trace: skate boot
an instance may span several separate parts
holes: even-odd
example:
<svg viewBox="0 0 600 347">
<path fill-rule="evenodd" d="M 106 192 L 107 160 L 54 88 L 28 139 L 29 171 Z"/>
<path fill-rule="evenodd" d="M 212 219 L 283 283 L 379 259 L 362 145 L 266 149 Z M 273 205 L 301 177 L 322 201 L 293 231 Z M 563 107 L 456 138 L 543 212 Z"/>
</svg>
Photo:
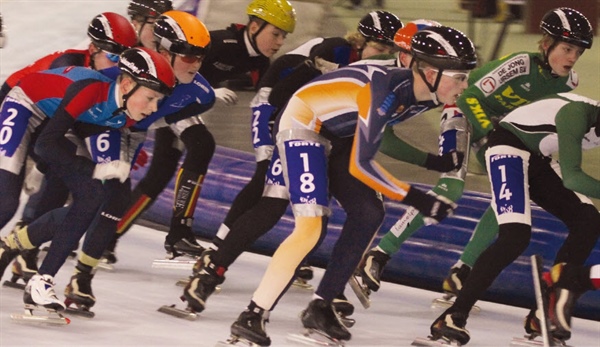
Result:
<svg viewBox="0 0 600 347">
<path fill-rule="evenodd" d="M 19 254 L 19 250 L 17 249 L 11 249 L 5 241 L 3 238 L 1 241 L 0 239 L 0 278 L 1 278 L 4 272 L 13 259 Z"/>
<path fill-rule="evenodd" d="M 208 297 L 214 293 L 217 286 L 225 281 L 224 273 L 227 270 L 223 267 L 218 267 L 213 263 L 211 263 L 204 267 L 196 274 L 195 274 L 189 284 L 184 288 L 183 296 L 188 303 L 189 307 L 192 311 L 197 313 L 202 312 L 205 308 Z"/>
<path fill-rule="evenodd" d="M 213 255 L 216 251 L 215 250 L 211 248 L 207 248 L 198 259 L 194 265 L 192 271 L 193 271 L 193 275 L 195 275 L 200 272 L 203 268 L 204 267 L 209 265 L 207 264 L 211 264 Z"/>
<path fill-rule="evenodd" d="M 347 317 L 352 315 L 354 311 L 354 307 L 352 303 L 345 297 L 344 293 L 341 293 L 333 299 L 332 304 L 334 310 L 338 315 L 340 319 L 345 327 L 350 328 L 355 324 L 355 320 Z"/>
<path fill-rule="evenodd" d="M 467 344 L 470 339 L 469 331 L 465 328 L 468 315 L 458 312 L 452 312 L 452 307 L 446 311 L 434 321 L 430 328 L 431 336 L 431 340 L 439 340 L 441 339 L 446 342 L 452 343 L 457 342 L 461 345 Z"/>
<path fill-rule="evenodd" d="M 571 338 L 571 318 L 573 309 L 578 299 L 585 291 L 594 289 L 589 280 L 588 270 L 579 273 L 572 271 L 574 269 L 568 264 L 563 263 L 554 265 L 549 273 L 554 284 L 554 288 L 552 292 L 555 300 L 549 301 L 549 306 L 552 337 L 563 342 Z"/>
<path fill-rule="evenodd" d="M 265 324 L 268 320 L 268 312 L 256 306 L 252 309 L 249 308 L 242 312 L 236 321 L 231 325 L 231 333 L 232 337 L 229 341 L 233 342 L 243 340 L 262 346 L 271 346 L 271 338 L 266 334 Z"/>
<path fill-rule="evenodd" d="M 64 293 L 69 302 L 81 307 L 90 308 L 95 305 L 96 299 L 92 291 L 91 282 L 94 276 L 95 275 L 88 271 L 81 271 L 78 266 L 75 271 L 76 272 L 71 278 L 69 283 L 66 287 Z"/>
<path fill-rule="evenodd" d="M 370 290 L 375 292 L 379 290 L 381 281 L 381 277 L 384 267 L 390 259 L 390 256 L 377 248 L 373 248 L 368 252 L 365 255 L 359 266 L 359 273 L 362 279 L 363 284 L 367 286 Z"/>
<path fill-rule="evenodd" d="M 200 257 L 205 250 L 205 248 L 199 245 L 195 237 L 190 230 L 189 235 L 178 239 L 174 238 L 170 235 L 167 235 L 164 245 L 166 251 L 174 258 L 184 255 L 187 255 L 193 257 Z"/>
<path fill-rule="evenodd" d="M 346 317 L 352 315 L 354 311 L 354 307 L 352 303 L 345 297 L 344 293 L 341 293 L 333 299 L 332 305 L 333 305 L 335 311 Z"/>
<path fill-rule="evenodd" d="M 444 279 L 443 286 L 443 291 L 452 296 L 457 296 L 462 287 L 470 273 L 471 269 L 467 264 L 463 264 L 459 267 L 452 267 L 448 276 Z"/>
<path fill-rule="evenodd" d="M 350 340 L 351 334 L 337 316 L 332 305 L 321 299 L 315 299 L 310 302 L 308 308 L 301 313 L 301 320 L 305 328 L 318 333 L 334 341 Z"/>
<path fill-rule="evenodd" d="M 26 283 L 36 274 L 38 269 L 37 264 L 39 249 L 35 248 L 30 250 L 25 250 L 20 253 L 15 260 L 12 265 L 12 277 L 9 283 L 5 283 L 4 285 L 20 289 L 24 289 Z M 23 279 L 24 284 L 18 283 L 19 279 Z"/>
<path fill-rule="evenodd" d="M 538 336 L 541 336 L 542 332 L 540 317 L 543 313 L 541 309 L 533 308 L 526 317 L 524 323 L 524 328 L 530 339 L 533 339 Z M 542 274 L 543 281 L 541 283 L 542 294 L 546 299 L 548 303 L 549 311 L 549 315 L 551 316 L 556 299 L 553 286 L 554 286 L 550 273 L 546 272 Z M 552 321 L 550 318 L 550 325 L 552 325 Z"/>
<path fill-rule="evenodd" d="M 296 269 L 295 278 L 293 284 L 294 286 L 305 289 L 313 289 L 312 285 L 308 283 L 313 277 L 313 270 L 311 266 L 307 263 L 303 262 L 297 270 Z"/>
<path fill-rule="evenodd" d="M 114 264 L 118 261 L 115 250 L 116 250 L 116 246 L 118 239 L 118 237 L 114 237 L 113 239 L 106 249 L 103 253 L 101 260 L 101 262 L 110 265 Z"/>
<path fill-rule="evenodd" d="M 49 310 L 62 311 L 66 308 L 62 301 L 58 299 L 54 290 L 54 283 L 52 275 L 44 275 L 36 274 L 30 279 L 25 288 L 23 300 L 26 306 L 42 306 Z"/>
</svg>

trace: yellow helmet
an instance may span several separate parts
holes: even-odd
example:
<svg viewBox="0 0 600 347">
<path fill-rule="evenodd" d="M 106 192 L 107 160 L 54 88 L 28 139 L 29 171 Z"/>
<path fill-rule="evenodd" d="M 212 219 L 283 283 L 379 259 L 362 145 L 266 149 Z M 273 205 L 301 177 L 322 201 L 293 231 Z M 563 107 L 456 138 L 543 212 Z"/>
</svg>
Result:
<svg viewBox="0 0 600 347">
<path fill-rule="evenodd" d="M 209 49 L 210 43 L 210 35 L 208 30 L 204 24 L 195 16 L 183 11 L 172 10 L 164 13 L 156 20 L 154 27 L 154 34 L 158 40 L 159 44 L 174 53 L 196 55 L 205 55 Z"/>
<path fill-rule="evenodd" d="M 247 6 L 247 14 L 261 19 L 288 33 L 293 33 L 296 22 L 296 12 L 292 5 L 286 0 L 254 0 Z"/>
</svg>

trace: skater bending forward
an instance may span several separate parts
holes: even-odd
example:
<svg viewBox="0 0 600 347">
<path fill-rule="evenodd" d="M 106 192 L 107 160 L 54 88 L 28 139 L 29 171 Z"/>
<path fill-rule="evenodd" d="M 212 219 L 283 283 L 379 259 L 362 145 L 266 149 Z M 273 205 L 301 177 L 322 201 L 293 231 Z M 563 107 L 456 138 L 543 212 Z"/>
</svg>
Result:
<svg viewBox="0 0 600 347">
<path fill-rule="evenodd" d="M 385 125 L 404 121 L 442 103 L 453 103 L 459 94 L 466 88 L 469 71 L 477 64 L 472 42 L 463 34 L 449 27 L 440 27 L 422 31 L 414 37 L 412 46 L 414 57 L 411 69 L 388 68 L 374 65 L 360 65 L 342 68 L 318 77 L 297 91 L 280 114 L 276 126 L 276 142 L 295 220 L 295 227 L 292 233 L 278 248 L 248 307 L 231 326 L 232 341 L 243 339 L 262 346 L 269 346 L 271 342 L 264 328 L 264 323 L 279 298 L 287 289 L 299 264 L 325 235 L 324 230 L 329 213 L 329 195 L 336 198 L 348 215 L 335 248 L 347 250 L 338 254 L 340 259 L 330 259 L 340 265 L 337 284 L 340 288 L 330 292 L 340 293 L 356 267 L 362 254 L 383 220 L 384 206 L 377 192 L 415 207 L 430 219 L 431 223 L 438 222 L 452 212 L 454 206 L 431 195 L 427 195 L 408 184 L 393 177 L 374 161 Z M 331 304 L 334 296 L 327 298 L 316 297 L 302 315 L 303 326 L 319 330 L 335 340 L 350 340 L 350 334 L 337 320 Z"/>
</svg>

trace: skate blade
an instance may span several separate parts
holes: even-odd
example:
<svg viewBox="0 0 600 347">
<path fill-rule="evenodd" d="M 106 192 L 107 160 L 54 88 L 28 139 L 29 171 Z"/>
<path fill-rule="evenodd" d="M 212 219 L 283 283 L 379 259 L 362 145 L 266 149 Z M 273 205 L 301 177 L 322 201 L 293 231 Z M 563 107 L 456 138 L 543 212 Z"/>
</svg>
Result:
<svg viewBox="0 0 600 347">
<path fill-rule="evenodd" d="M 155 259 L 152 264 L 152 268 L 170 269 L 191 270 L 196 262 L 196 260 L 187 260 L 171 259 Z"/>
<path fill-rule="evenodd" d="M 341 322 L 346 328 L 352 328 L 355 324 L 356 323 L 355 319 L 350 318 L 341 316 L 342 315 L 338 315 Z"/>
<path fill-rule="evenodd" d="M 107 271 L 111 271 L 111 272 L 115 270 L 114 265 L 112 264 L 107 263 L 105 260 L 103 260 L 98 263 L 97 268 L 100 269 Z"/>
<path fill-rule="evenodd" d="M 287 339 L 288 341 L 303 345 L 314 346 L 337 346 L 339 347 L 344 346 L 344 342 L 339 340 L 333 339 L 320 331 L 311 329 L 307 329 L 305 332 L 298 334 L 288 334 Z"/>
<path fill-rule="evenodd" d="M 177 308 L 175 304 L 171 305 L 164 305 L 159 308 L 158 311 L 175 317 L 191 321 L 193 321 L 197 320 L 198 316 L 196 313 L 186 309 L 181 309 Z"/>
<path fill-rule="evenodd" d="M 255 343 L 243 338 L 235 336 L 231 336 L 228 340 L 224 341 L 218 341 L 215 346 L 216 347 L 238 346 L 253 347 L 261 347 L 261 346 Z"/>
<path fill-rule="evenodd" d="M 24 290 L 25 286 L 27 286 L 23 283 L 20 283 L 7 280 L 3 282 L 3 286 L 9 288 Z"/>
<path fill-rule="evenodd" d="M 446 296 L 443 296 L 445 297 L 433 299 L 431 303 L 431 308 L 434 309 L 443 309 L 443 310 L 447 309 L 453 305 L 454 304 L 453 295 L 446 299 Z M 477 314 L 481 312 L 481 308 L 479 306 L 475 305 L 471 308 L 470 314 Z"/>
<path fill-rule="evenodd" d="M 46 310 L 47 315 L 34 315 L 33 313 L 34 309 L 28 309 L 26 308 L 23 314 L 15 313 L 11 314 L 11 320 L 18 323 L 35 324 L 48 325 L 59 326 L 66 325 L 70 324 L 70 319 L 64 316 L 60 313 L 56 311 L 52 310 Z"/>
<path fill-rule="evenodd" d="M 441 339 L 435 340 L 430 336 L 427 338 L 417 338 L 413 341 L 411 345 L 413 346 L 428 347 L 433 347 L 454 346 L 462 346 L 456 341 L 450 341 L 446 339 Z"/>
<path fill-rule="evenodd" d="M 369 296 L 370 292 L 370 290 L 359 283 L 359 281 L 357 277 L 353 275 L 350 279 L 348 283 L 349 283 L 351 288 L 357 297 L 364 308 L 367 309 L 370 307 L 370 303 L 371 303 Z"/>
<path fill-rule="evenodd" d="M 531 337 L 527 335 L 523 337 L 513 337 L 509 346 L 512 347 L 542 347 L 545 345 L 542 339 L 538 339 L 535 337 Z M 556 339 L 552 339 L 550 346 L 571 347 L 565 343 L 565 341 L 558 340 Z"/>
<path fill-rule="evenodd" d="M 292 284 L 292 286 L 301 289 L 306 290 L 310 290 L 310 291 L 314 290 L 314 287 L 306 281 L 301 279 L 296 278 Z"/>
<path fill-rule="evenodd" d="M 66 299 L 65 302 L 66 307 L 65 312 L 65 313 L 85 318 L 89 318 L 90 319 L 95 317 L 95 313 L 91 311 L 89 307 L 82 305 L 78 305 L 70 299 Z"/>
</svg>

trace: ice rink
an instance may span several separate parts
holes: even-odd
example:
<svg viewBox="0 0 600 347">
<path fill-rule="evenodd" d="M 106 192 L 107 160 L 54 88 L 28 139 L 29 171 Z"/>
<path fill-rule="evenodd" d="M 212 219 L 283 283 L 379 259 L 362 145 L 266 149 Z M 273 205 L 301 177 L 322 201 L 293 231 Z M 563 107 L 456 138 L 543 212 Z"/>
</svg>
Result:
<svg viewBox="0 0 600 347">
<path fill-rule="evenodd" d="M 245 254 L 228 270 L 222 292 L 210 298 L 206 312 L 201 313 L 197 321 L 187 321 L 156 312 L 161 305 L 174 304 L 183 307 L 179 299 L 183 289 L 174 285 L 177 280 L 189 275 L 191 271 L 179 270 L 153 269 L 151 265 L 153 260 L 164 256 L 164 233 L 135 225 L 119 245 L 118 252 L 119 261 L 114 272 L 98 271 L 93 283 L 94 293 L 98 301 L 94 309 L 96 317 L 92 319 L 73 317 L 70 326 L 55 327 L 17 324 L 11 321 L 10 314 L 22 312 L 22 293 L 14 289 L 0 287 L 0 346 L 211 346 L 229 336 L 229 327 L 248 303 L 270 259 L 254 254 Z M 125 14 L 127 0 L 82 0 L 72 1 L 42 0 L 34 1 L 0 0 L 0 12 L 4 17 L 8 39 L 5 49 L 0 50 L 0 82 L 4 80 L 10 73 L 51 52 L 77 46 L 84 41 L 87 23 L 97 14 L 104 11 L 112 11 Z M 366 310 L 362 308 L 348 287 L 346 294 L 355 305 L 356 311 L 353 317 L 358 322 L 351 330 L 353 337 L 347 346 L 407 346 L 417 337 L 426 337 L 431 323 L 441 313 L 441 309 L 431 309 L 430 302 L 441 294 L 385 283 L 380 291 L 374 294 L 371 308 Z M 467 327 L 471 332 L 472 338 L 468 346 L 508 346 L 512 338 L 523 334 L 522 320 L 527 313 L 525 309 L 483 302 L 479 302 L 482 311 L 470 317 Z M 300 332 L 301 324 L 298 316 L 312 298 L 309 291 L 293 288 L 283 297 L 266 327 L 275 347 L 295 345 L 286 340 L 287 334 Z M 573 346 L 600 346 L 600 322 L 575 319 L 573 323 L 573 337 L 568 343 Z M 60 295 L 76 263 L 69 259 L 56 278 L 57 291 Z M 311 282 L 317 284 L 323 270 L 315 269 L 315 278 Z M 1 237 L 9 232 L 10 225 L 0 232 Z M 2 280 L 10 278 L 8 269 Z M 242 2 L 232 0 L 236 7 Z M 244 13 L 241 6 L 236 12 Z"/>
</svg>

